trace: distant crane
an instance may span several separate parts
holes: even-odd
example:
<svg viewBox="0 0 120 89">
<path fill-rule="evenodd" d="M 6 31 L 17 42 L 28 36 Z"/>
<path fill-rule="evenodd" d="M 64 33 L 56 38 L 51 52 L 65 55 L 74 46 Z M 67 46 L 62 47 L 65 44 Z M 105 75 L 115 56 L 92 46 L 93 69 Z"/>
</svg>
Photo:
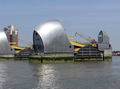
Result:
<svg viewBox="0 0 120 89">
<path fill-rule="evenodd" d="M 84 47 L 88 45 L 89 44 L 80 43 L 72 41 L 69 42 L 74 46 L 75 50 L 75 52 L 78 52 L 82 46 L 83 47 Z M 68 37 L 68 39 L 74 39 L 76 37 Z"/>
<path fill-rule="evenodd" d="M 86 40 L 91 43 L 91 44 L 93 47 L 97 47 L 96 43 L 98 43 L 94 40 L 90 40 L 92 39 L 87 38 L 80 34 L 76 32 L 75 31 L 75 35 L 78 35 L 82 38 Z"/>
<path fill-rule="evenodd" d="M 27 47 L 23 47 L 11 45 L 13 46 L 10 47 L 14 48 L 16 53 L 20 53 L 23 49 L 24 50 L 28 48 L 33 49 L 33 47 L 32 43 L 28 42 L 30 43 L 24 41 L 20 39 L 17 40 L 22 43 L 29 45 Z"/>
<path fill-rule="evenodd" d="M 75 31 L 75 35 L 78 35 L 82 38 L 93 44 L 93 43 L 97 43 L 96 42 L 95 40 L 90 40 L 92 39 L 87 38 L 80 34 L 76 32 Z"/>
<path fill-rule="evenodd" d="M 70 42 L 75 48 L 75 52 L 78 52 L 82 46 L 83 47 L 90 45 L 94 47 L 97 47 L 97 42 L 96 41 L 89 38 L 87 38 L 80 34 L 76 32 L 75 31 L 75 36 L 77 35 L 86 40 L 91 44 L 81 43 L 70 41 Z M 68 39 L 74 39 L 75 37 L 68 37 Z"/>
<path fill-rule="evenodd" d="M 28 47 L 33 48 L 33 44 L 31 42 L 27 42 L 23 40 L 19 39 L 17 40 L 20 42 L 28 45 Z"/>
</svg>

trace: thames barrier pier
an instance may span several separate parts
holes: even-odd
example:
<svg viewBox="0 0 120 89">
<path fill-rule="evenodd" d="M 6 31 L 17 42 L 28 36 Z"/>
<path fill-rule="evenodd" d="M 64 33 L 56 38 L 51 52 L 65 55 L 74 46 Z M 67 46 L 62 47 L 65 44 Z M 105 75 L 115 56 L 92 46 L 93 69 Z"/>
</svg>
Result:
<svg viewBox="0 0 120 89">
<path fill-rule="evenodd" d="M 0 31 L 1 36 L 0 37 L 0 57 L 9 57 L 20 58 L 37 59 L 41 61 L 41 62 L 50 61 L 86 61 L 92 60 L 103 61 L 107 60 L 112 59 L 112 49 L 111 45 L 109 41 L 109 36 L 105 32 L 101 30 L 98 35 L 98 41 L 85 37 L 79 33 L 76 32 L 75 35 L 77 35 L 85 40 L 89 41 L 87 42 L 89 43 L 83 43 L 77 42 L 73 40 L 71 41 L 70 39 L 75 37 L 67 37 L 66 32 L 66 31 L 60 22 L 61 21 L 55 20 L 51 20 L 53 21 L 48 21 L 44 23 L 39 25 L 34 29 L 33 34 L 33 43 L 31 44 L 19 39 L 18 36 L 18 31 L 13 25 L 7 26 L 9 27 L 4 28 L 4 31 Z M 19 42 L 27 43 L 30 46 L 26 47 L 20 47 L 18 43 Z"/>
<path fill-rule="evenodd" d="M 96 41 L 88 40 L 92 43 L 91 44 L 87 44 L 86 46 L 80 48 L 75 54 L 75 58 L 79 60 L 84 60 L 82 59 L 87 60 L 85 59 L 90 60 L 105 60 L 112 59 L 112 49 L 111 45 L 109 41 L 109 37 L 108 36 L 106 32 L 105 34 L 105 32 L 101 30 L 98 35 L 98 42 Z"/>
</svg>

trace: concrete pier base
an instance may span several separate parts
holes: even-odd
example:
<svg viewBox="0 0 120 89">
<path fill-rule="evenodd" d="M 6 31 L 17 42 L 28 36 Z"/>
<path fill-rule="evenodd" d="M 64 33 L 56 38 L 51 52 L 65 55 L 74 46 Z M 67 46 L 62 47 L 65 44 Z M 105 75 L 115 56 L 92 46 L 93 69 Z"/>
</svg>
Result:
<svg viewBox="0 0 120 89">
<path fill-rule="evenodd" d="M 112 61 L 112 50 L 111 49 L 108 49 L 104 50 L 104 59 L 102 60 L 107 61 Z"/>
<path fill-rule="evenodd" d="M 35 55 L 31 55 L 29 58 L 30 60 L 35 61 L 37 61 L 35 60 L 42 62 L 40 63 L 54 62 L 74 62 L 74 55 L 72 54 L 64 54 L 60 53 L 62 54 L 49 54 Z"/>
<path fill-rule="evenodd" d="M 14 55 L 0 55 L 0 58 L 8 58 L 6 59 L 14 58 Z"/>
</svg>

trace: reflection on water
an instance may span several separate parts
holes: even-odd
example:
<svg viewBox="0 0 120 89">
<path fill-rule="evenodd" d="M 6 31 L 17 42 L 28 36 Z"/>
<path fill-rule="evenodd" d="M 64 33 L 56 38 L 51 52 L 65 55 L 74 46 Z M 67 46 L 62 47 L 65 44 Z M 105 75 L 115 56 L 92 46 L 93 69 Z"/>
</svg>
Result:
<svg viewBox="0 0 120 89">
<path fill-rule="evenodd" d="M 120 89 L 120 57 L 113 57 L 113 61 L 111 62 L 91 62 L 73 63 L 61 63 L 45 64 L 29 63 L 29 61 L 0 61 L 0 89 Z"/>
<path fill-rule="evenodd" d="M 107 63 L 101 62 L 88 62 L 84 63 L 71 63 L 55 64 L 43 64 L 38 67 L 38 72 L 37 72 L 39 76 L 37 76 L 39 80 L 38 87 L 36 89 L 40 88 L 41 89 L 97 89 L 95 88 L 100 89 L 107 88 L 111 80 L 113 81 L 111 77 L 112 77 L 112 63 L 108 62 Z M 103 88 L 100 88 L 101 87 Z"/>
<path fill-rule="evenodd" d="M 54 73 L 55 73 L 53 66 L 52 67 L 49 63 L 49 65 L 44 65 L 44 64 L 39 68 L 38 69 L 38 73 L 37 74 L 39 81 L 37 87 L 37 89 L 41 88 L 39 89 L 46 89 L 50 88 L 51 89 L 55 81 L 55 77 Z"/>
<path fill-rule="evenodd" d="M 5 64 L 4 63 L 0 63 L 0 89 L 3 89 L 3 87 L 6 81 L 6 72 L 7 68 Z"/>
<path fill-rule="evenodd" d="M 36 80 L 36 79 L 37 78 L 33 77 L 34 70 L 33 72 L 33 67 L 29 65 L 30 64 L 26 61 L 9 61 L 5 60 L 7 61 L 0 61 L 0 89 L 31 89 L 35 87 L 37 83 Z"/>
</svg>

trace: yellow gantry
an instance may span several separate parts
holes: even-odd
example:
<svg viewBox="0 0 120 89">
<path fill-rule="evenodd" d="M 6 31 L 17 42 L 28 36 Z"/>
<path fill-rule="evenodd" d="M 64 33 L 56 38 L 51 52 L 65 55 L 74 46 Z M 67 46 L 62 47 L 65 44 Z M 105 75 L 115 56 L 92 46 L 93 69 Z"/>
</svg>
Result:
<svg viewBox="0 0 120 89">
<path fill-rule="evenodd" d="M 15 46 L 11 46 L 14 50 L 15 48 L 15 52 L 18 53 L 22 50 L 27 49 L 25 47 L 21 47 Z"/>
<path fill-rule="evenodd" d="M 87 45 L 85 44 L 74 42 L 71 41 L 70 43 L 75 46 L 81 47 L 85 47 Z"/>
<path fill-rule="evenodd" d="M 70 42 L 73 46 L 77 46 L 79 48 L 75 48 L 75 52 L 78 52 L 82 46 L 83 47 L 84 47 L 88 45 L 88 44 L 79 43 L 70 41 Z"/>
<path fill-rule="evenodd" d="M 33 49 L 33 47 L 32 43 L 29 43 L 24 41 L 20 39 L 18 39 L 19 42 L 29 45 L 28 47 L 23 47 L 15 46 L 16 44 L 16 42 L 10 42 L 11 47 L 16 50 L 14 51 L 17 53 L 18 53 L 27 48 L 29 48 Z"/>
<path fill-rule="evenodd" d="M 74 37 L 68 37 L 68 39 L 74 39 Z"/>
<path fill-rule="evenodd" d="M 22 47 L 14 46 L 10 46 L 15 49 L 24 50 L 25 48 L 26 47 Z"/>
<path fill-rule="evenodd" d="M 90 39 L 86 37 L 85 37 L 82 35 L 76 32 L 75 35 L 78 35 L 82 38 L 88 41 L 89 42 L 91 43 L 89 44 L 80 43 L 71 41 L 70 42 L 73 46 L 77 46 L 75 48 L 75 52 L 77 52 L 81 49 L 80 48 L 90 45 L 93 47 L 97 47 L 96 41 Z M 74 37 L 68 37 L 68 39 L 74 39 Z"/>
<path fill-rule="evenodd" d="M 76 32 L 75 31 L 75 35 L 78 35 L 82 38 L 86 40 L 91 43 L 94 43 L 94 41 L 88 38 L 87 38 L 80 34 Z"/>
<path fill-rule="evenodd" d="M 16 44 L 16 42 L 10 42 L 10 45 L 12 45 Z"/>
</svg>

